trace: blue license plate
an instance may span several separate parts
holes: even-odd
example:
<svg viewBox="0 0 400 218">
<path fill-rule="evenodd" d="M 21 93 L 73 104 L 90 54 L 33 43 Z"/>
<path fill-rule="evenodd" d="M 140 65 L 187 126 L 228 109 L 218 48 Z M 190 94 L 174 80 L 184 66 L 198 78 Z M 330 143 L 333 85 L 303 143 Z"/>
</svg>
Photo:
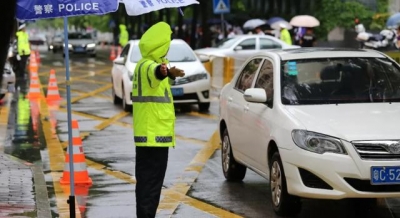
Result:
<svg viewBox="0 0 400 218">
<path fill-rule="evenodd" d="M 371 184 L 373 185 L 377 185 L 396 184 L 400 184 L 400 166 L 380 167 L 373 167 L 375 166 L 371 167 Z"/>
<path fill-rule="evenodd" d="M 172 95 L 175 96 L 183 96 L 184 94 L 183 88 L 171 88 Z"/>
<path fill-rule="evenodd" d="M 75 48 L 75 51 L 78 52 L 83 52 L 84 50 L 84 48 L 80 47 Z"/>
</svg>

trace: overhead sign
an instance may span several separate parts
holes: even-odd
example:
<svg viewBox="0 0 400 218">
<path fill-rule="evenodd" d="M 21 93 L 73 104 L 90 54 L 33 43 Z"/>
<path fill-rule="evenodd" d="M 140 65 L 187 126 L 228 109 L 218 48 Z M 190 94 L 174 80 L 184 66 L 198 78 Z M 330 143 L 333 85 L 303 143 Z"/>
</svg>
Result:
<svg viewBox="0 0 400 218">
<path fill-rule="evenodd" d="M 151 11 L 155 11 L 160 10 L 164 8 L 176 8 L 185 7 L 189 5 L 195 4 L 199 4 L 199 2 L 195 0 L 134 0 L 121 0 L 125 5 L 126 10 L 128 15 L 133 16 L 135 16 L 151 12 Z M 184 14 L 181 12 L 180 10 L 181 14 Z"/>
<path fill-rule="evenodd" d="M 116 11 L 118 8 L 118 0 L 17 0 L 17 18 L 21 20 L 31 20 L 49 18 L 63 17 L 67 16 L 90 15 L 100 15 Z"/>
<path fill-rule="evenodd" d="M 214 14 L 217 14 L 230 13 L 230 0 L 213 0 L 213 4 Z"/>
</svg>

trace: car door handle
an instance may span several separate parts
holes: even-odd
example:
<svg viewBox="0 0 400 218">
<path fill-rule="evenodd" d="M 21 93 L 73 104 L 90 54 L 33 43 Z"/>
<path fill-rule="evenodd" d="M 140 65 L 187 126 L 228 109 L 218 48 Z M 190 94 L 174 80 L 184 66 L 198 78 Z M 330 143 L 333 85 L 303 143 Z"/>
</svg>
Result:
<svg viewBox="0 0 400 218">
<path fill-rule="evenodd" d="M 247 105 L 244 106 L 244 110 L 245 112 L 249 111 L 249 106 Z"/>
</svg>

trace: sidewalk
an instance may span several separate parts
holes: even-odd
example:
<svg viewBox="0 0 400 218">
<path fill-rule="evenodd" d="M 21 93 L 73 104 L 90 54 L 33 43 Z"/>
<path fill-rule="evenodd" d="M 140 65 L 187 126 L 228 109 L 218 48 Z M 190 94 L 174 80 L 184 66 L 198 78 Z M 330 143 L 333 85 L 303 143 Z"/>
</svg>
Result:
<svg viewBox="0 0 400 218">
<path fill-rule="evenodd" d="M 10 101 L 12 97 L 9 95 L 7 100 L 2 104 L 0 106 L 0 217 L 39 217 L 44 218 L 51 217 L 50 207 L 47 194 L 47 188 L 45 182 L 43 173 L 41 170 L 41 166 L 32 164 L 21 160 L 4 153 L 4 147 L 6 143 L 6 140 L 11 140 L 8 135 L 8 126 L 10 107 Z"/>
</svg>

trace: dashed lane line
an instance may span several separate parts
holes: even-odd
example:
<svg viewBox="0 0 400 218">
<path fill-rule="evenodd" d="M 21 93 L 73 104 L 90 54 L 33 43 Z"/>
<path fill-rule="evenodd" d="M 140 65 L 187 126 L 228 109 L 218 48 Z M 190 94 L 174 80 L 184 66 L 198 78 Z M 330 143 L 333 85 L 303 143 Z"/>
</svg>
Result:
<svg viewBox="0 0 400 218">
<path fill-rule="evenodd" d="M 193 112 L 185 113 L 192 116 L 194 116 L 204 118 L 215 120 L 218 120 L 218 117 L 214 115 L 210 114 L 206 114 L 192 111 Z"/>
</svg>

